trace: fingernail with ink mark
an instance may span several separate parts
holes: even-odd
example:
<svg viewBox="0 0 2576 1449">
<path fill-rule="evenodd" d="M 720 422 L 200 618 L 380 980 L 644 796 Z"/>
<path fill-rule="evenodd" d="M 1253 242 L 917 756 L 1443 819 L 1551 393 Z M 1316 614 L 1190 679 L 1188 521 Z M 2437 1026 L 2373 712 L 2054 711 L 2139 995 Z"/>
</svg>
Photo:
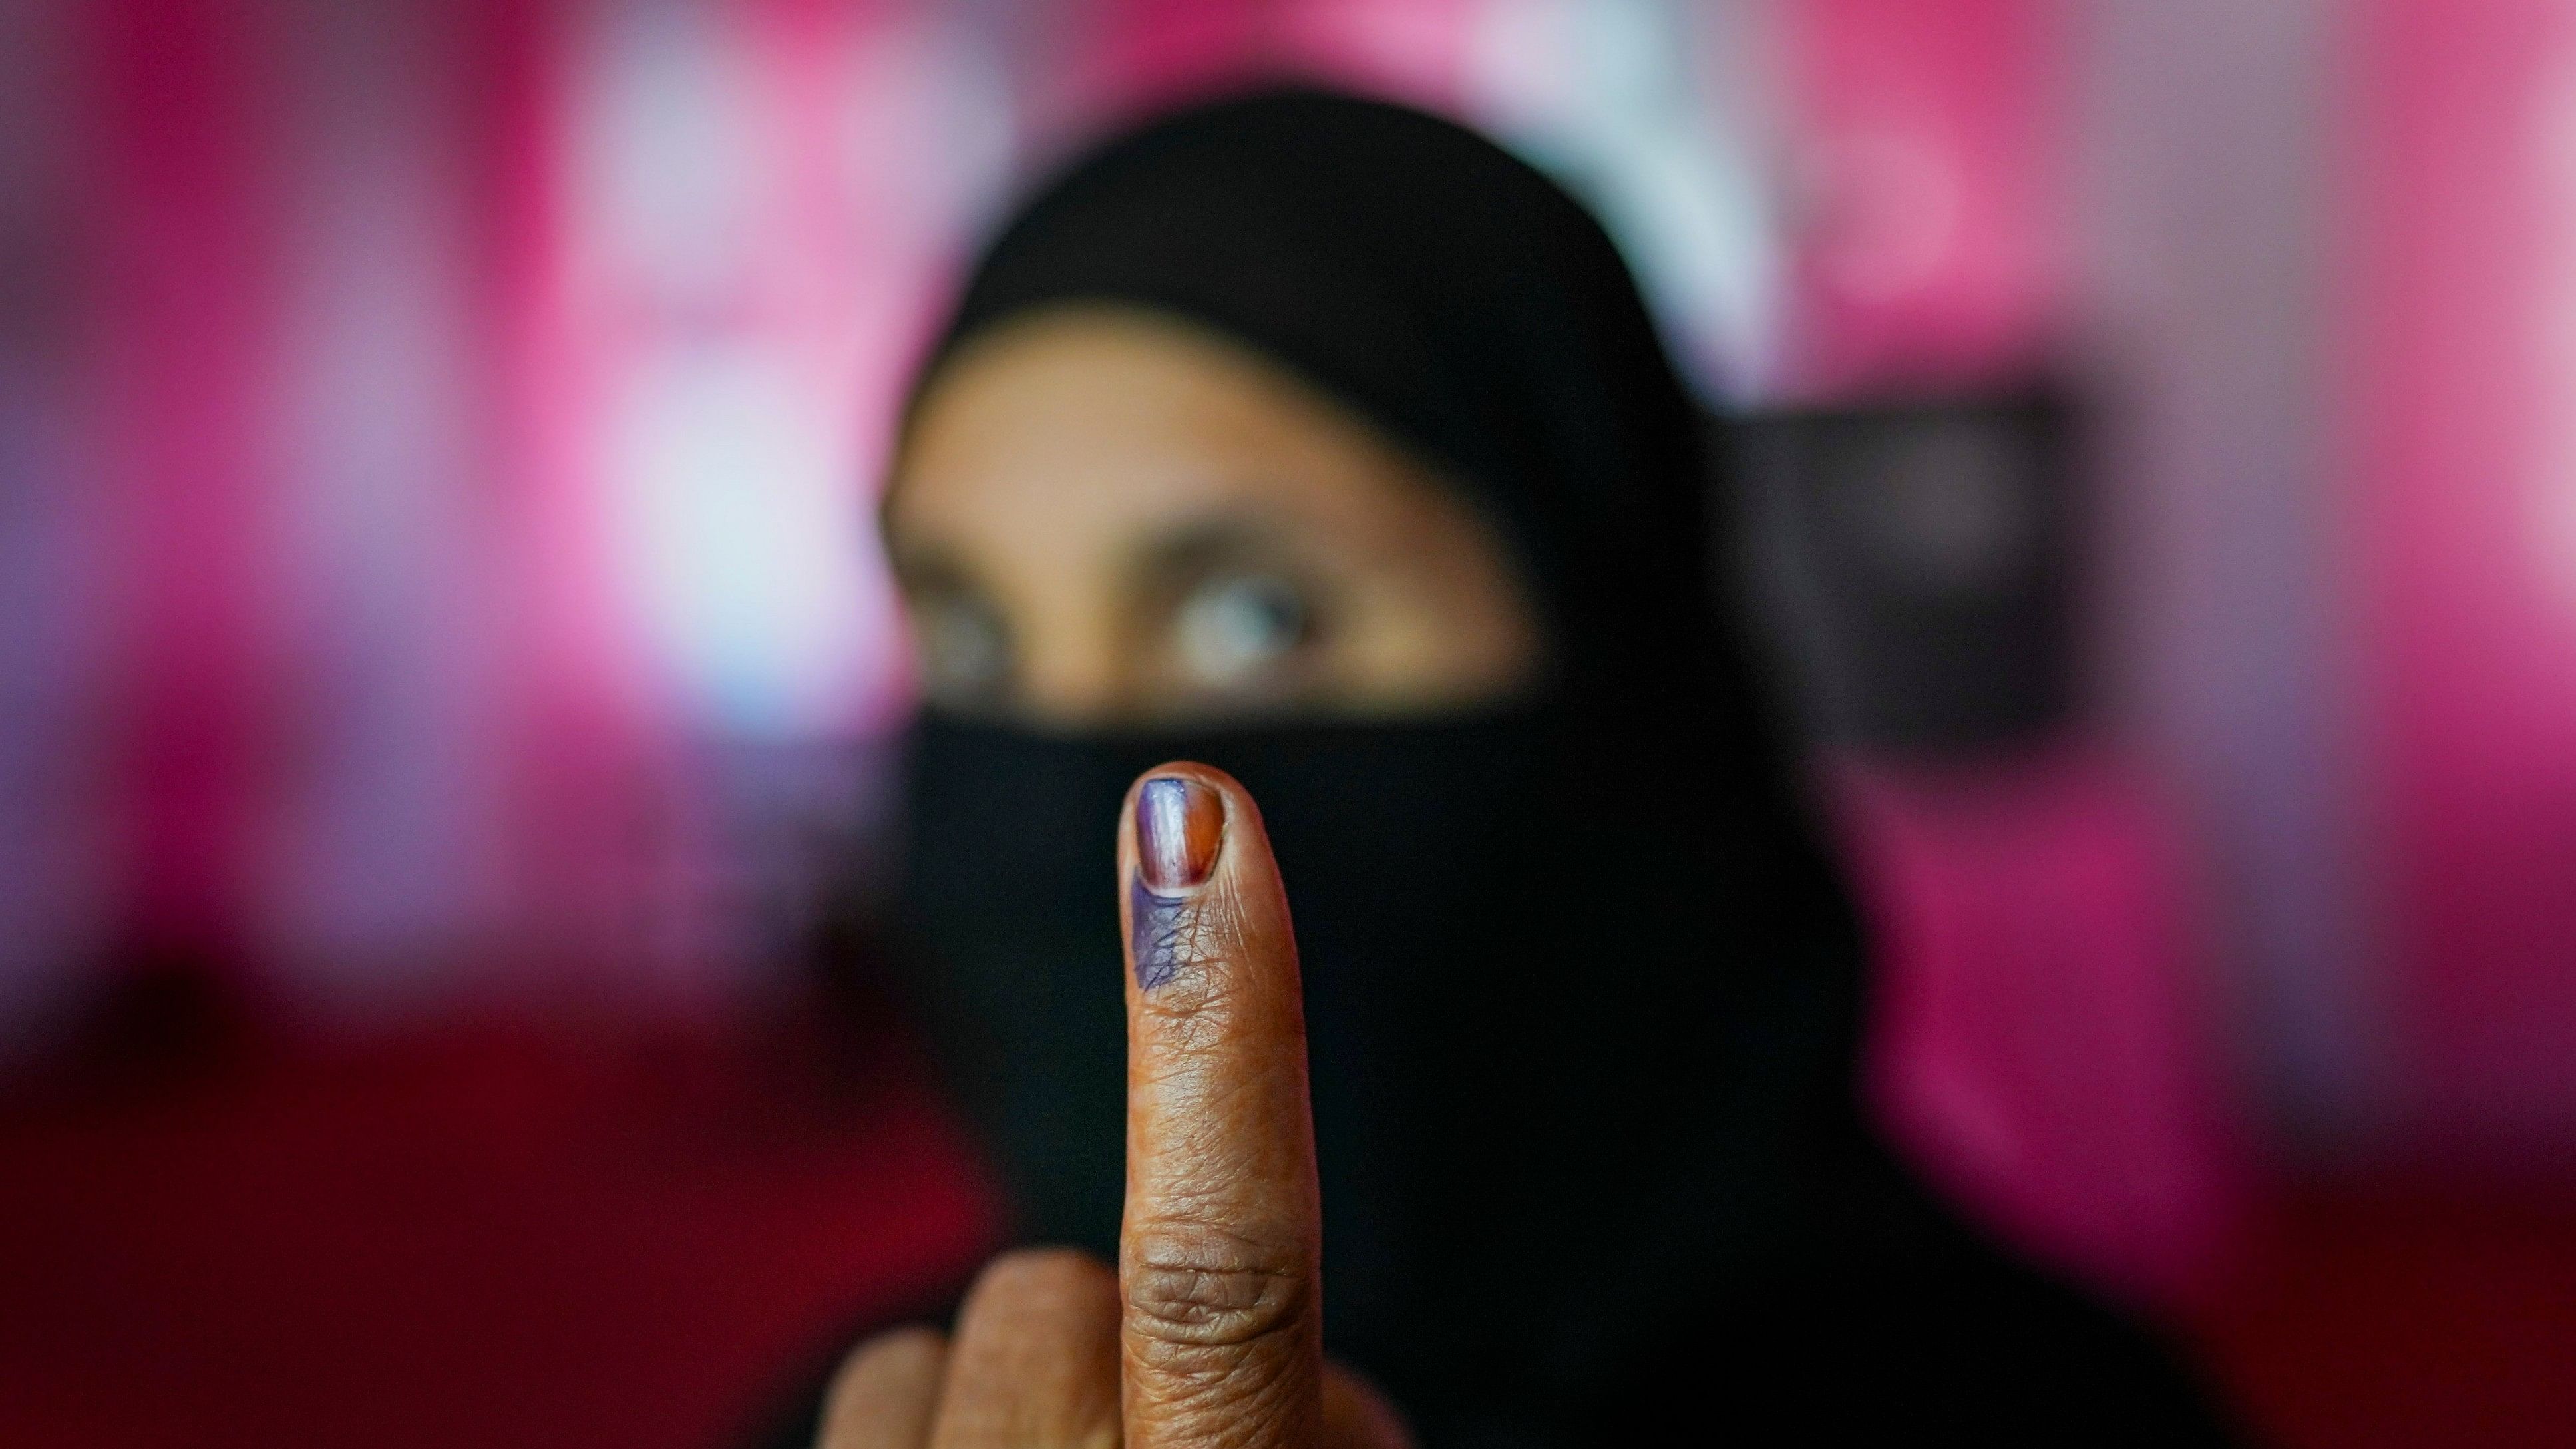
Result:
<svg viewBox="0 0 2576 1449">
<path fill-rule="evenodd" d="M 1189 890 L 1204 883 L 1211 873 L 1221 845 L 1225 819 L 1223 802 L 1216 791 L 1199 782 L 1181 777 L 1159 776 L 1146 781 L 1137 794 L 1135 840 L 1139 881 L 1148 890 L 1165 894 Z"/>
<path fill-rule="evenodd" d="M 1225 806 L 1216 792 L 1199 782 L 1165 775 L 1147 780 L 1138 792 L 1135 824 L 1136 872 L 1130 888 L 1131 959 L 1139 989 L 1150 991 L 1170 981 L 1188 953 L 1185 938 L 1195 930 L 1199 907 L 1189 894 L 1209 878 L 1222 843 Z"/>
</svg>

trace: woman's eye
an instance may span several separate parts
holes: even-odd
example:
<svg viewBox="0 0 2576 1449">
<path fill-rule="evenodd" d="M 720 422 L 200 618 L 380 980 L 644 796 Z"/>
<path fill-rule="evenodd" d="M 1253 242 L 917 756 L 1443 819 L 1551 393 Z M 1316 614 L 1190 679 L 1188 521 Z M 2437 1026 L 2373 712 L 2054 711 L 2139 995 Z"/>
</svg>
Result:
<svg viewBox="0 0 2576 1449">
<path fill-rule="evenodd" d="M 1011 668 L 1009 632 L 996 611 L 979 600 L 961 594 L 943 594 L 915 600 L 912 610 L 925 690 L 934 697 L 950 700 L 987 699 L 1001 692 Z"/>
<path fill-rule="evenodd" d="M 1196 684 L 1214 688 L 1234 688 L 1249 684 L 1296 652 L 1313 634 L 1313 612 L 1302 589 L 1288 579 L 1266 574 L 1232 574 L 1211 579 L 1193 590 L 1182 602 L 1175 623 L 1176 646 L 1182 666 Z"/>
</svg>

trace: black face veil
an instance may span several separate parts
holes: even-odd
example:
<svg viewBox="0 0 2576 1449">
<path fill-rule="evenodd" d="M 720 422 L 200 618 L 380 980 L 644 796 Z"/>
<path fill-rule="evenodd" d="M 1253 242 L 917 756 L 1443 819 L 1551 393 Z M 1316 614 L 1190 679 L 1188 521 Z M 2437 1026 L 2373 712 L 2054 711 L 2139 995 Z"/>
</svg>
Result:
<svg viewBox="0 0 2576 1449">
<path fill-rule="evenodd" d="M 1743 656 L 1718 626 L 1701 426 L 1612 243 L 1563 192 L 1491 144 L 1425 114 L 1323 93 L 1285 90 L 1198 107 L 1129 135 L 1081 161 L 1028 204 L 982 259 L 933 364 L 991 325 L 1053 305 L 1112 302 L 1172 315 L 1259 350 L 1426 459 L 1506 537 L 1544 615 L 1551 665 L 1537 693 L 1475 714 L 1390 724 L 1303 720 L 1169 737 L 1047 734 L 931 716 L 912 753 L 905 916 L 919 945 L 914 988 L 1015 1192 L 1024 1236 L 1114 1252 L 1121 1189 L 1123 1074 L 1111 825 L 1129 779 L 1165 758 L 1199 758 L 1235 773 L 1261 802 L 1286 880 L 1304 959 L 1325 1223 L 1327 1344 L 1405 1402 L 1429 1442 L 1530 1442 L 1593 1414 L 1688 1324 L 1751 1384 L 1808 1347 L 1801 1324 L 1895 1273 L 1851 1227 L 1860 1199 L 1912 1202 L 1887 1166 L 1850 1109 L 1859 952 L 1850 910 L 1797 814 Z M 1847 1330 L 1827 1357 L 1877 1357 Z"/>
</svg>

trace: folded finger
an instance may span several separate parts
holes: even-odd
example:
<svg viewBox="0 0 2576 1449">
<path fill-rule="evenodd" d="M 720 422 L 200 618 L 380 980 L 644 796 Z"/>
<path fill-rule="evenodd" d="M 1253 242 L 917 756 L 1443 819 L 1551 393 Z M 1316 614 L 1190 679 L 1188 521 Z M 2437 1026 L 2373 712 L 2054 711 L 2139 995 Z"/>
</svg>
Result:
<svg viewBox="0 0 2576 1449">
<path fill-rule="evenodd" d="M 933 1449 L 1116 1449 L 1120 1442 L 1118 1308 L 1116 1277 L 1106 1265 L 1070 1249 L 1020 1251 L 993 1260 L 970 1291 L 948 1354 L 937 1422 L 930 1440 Z"/>
<path fill-rule="evenodd" d="M 845 1359 L 828 1392 L 816 1449 L 923 1449 L 937 1401 L 946 1348 L 941 1334 L 926 1328 L 908 1328 L 882 1334 L 862 1344 Z"/>
</svg>

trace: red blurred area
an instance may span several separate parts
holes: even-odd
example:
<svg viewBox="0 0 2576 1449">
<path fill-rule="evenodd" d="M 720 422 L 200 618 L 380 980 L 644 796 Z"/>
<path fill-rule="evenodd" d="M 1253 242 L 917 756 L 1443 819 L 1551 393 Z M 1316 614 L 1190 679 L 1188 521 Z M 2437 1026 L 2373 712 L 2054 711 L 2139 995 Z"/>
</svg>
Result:
<svg viewBox="0 0 2576 1449">
<path fill-rule="evenodd" d="M 2380 1180 L 2298 1188 L 2273 1198 L 2240 1229 L 2228 1263 L 2186 1316 L 2213 1377 L 2238 1404 L 2258 1442 L 2306 1446 L 2555 1445 L 2566 1443 L 2576 1394 L 2566 1372 L 2576 1347 L 2576 1203 L 2561 1187 L 2536 1190 L 2528 1183 L 2471 1188 L 2455 1180 Z"/>
<path fill-rule="evenodd" d="M 576 1036 L 509 1025 L 462 1025 L 388 1042 L 321 1046 L 269 1039 L 164 981 L 81 1057 L 13 1090 L 0 1112 L 0 1336 L 0 1442 L 29 1445 L 667 1445 L 742 1443 L 764 1419 L 779 1416 L 859 1330 L 935 1308 L 995 1240 L 992 1196 L 920 1064 L 890 1035 L 824 1044 L 807 1032 L 671 1031 Z"/>
</svg>

